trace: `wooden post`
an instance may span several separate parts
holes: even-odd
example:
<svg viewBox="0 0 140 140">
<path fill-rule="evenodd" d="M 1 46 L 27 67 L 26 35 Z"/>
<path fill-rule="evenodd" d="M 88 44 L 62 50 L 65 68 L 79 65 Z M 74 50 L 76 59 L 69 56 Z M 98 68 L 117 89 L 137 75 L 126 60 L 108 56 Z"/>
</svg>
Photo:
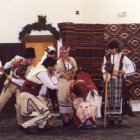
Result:
<svg viewBox="0 0 140 140">
<path fill-rule="evenodd" d="M 106 127 L 106 110 L 107 98 L 107 91 L 108 79 L 108 71 L 107 73 L 106 79 L 105 92 L 105 104 L 104 117 L 104 127 Z"/>
</svg>

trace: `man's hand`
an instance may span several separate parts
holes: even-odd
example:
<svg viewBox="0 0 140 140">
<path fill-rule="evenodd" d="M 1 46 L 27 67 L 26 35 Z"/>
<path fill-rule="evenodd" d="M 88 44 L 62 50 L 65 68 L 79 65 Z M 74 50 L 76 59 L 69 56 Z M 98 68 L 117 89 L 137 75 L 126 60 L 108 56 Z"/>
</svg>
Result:
<svg viewBox="0 0 140 140">
<path fill-rule="evenodd" d="M 41 96 L 46 97 L 46 94 L 41 94 Z"/>
<path fill-rule="evenodd" d="M 48 100 L 50 99 L 46 97 L 46 94 L 41 94 L 42 97 L 44 97 L 46 102 L 50 101 Z"/>
<path fill-rule="evenodd" d="M 12 77 L 11 76 L 7 76 L 7 79 L 11 81 L 12 81 Z"/>
<path fill-rule="evenodd" d="M 120 73 L 125 74 L 125 72 L 121 70 L 119 70 Z"/>
<path fill-rule="evenodd" d="M 56 89 L 56 94 L 58 94 L 58 89 Z"/>
<path fill-rule="evenodd" d="M 0 71 L 2 72 L 6 69 L 4 67 L 0 67 Z"/>
</svg>

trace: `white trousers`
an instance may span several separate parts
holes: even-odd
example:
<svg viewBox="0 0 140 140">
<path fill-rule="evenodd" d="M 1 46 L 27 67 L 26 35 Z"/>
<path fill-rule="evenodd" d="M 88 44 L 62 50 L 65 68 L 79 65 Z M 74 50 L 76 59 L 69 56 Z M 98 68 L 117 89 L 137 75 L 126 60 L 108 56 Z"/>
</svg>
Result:
<svg viewBox="0 0 140 140">
<path fill-rule="evenodd" d="M 51 118 L 51 113 L 47 106 L 36 96 L 29 94 L 31 93 L 26 92 L 22 92 L 21 95 L 21 115 L 26 116 L 30 115 L 29 114 L 29 107 L 30 105 L 33 109 L 39 113 L 39 116 L 36 117 L 24 123 L 27 127 L 39 124 L 43 124 L 41 123 L 45 124 L 46 121 L 50 118 Z"/>
<path fill-rule="evenodd" d="M 16 110 L 16 117 L 17 121 L 19 124 L 23 123 L 23 121 L 21 115 L 21 106 L 20 95 L 20 91 L 17 85 L 15 85 L 11 83 L 7 89 L 6 87 L 6 91 L 4 87 L 3 89 L 0 96 L 0 113 L 1 111 L 2 110 L 4 106 L 12 96 L 14 93 L 16 97 L 16 102 L 15 106 Z"/>
</svg>

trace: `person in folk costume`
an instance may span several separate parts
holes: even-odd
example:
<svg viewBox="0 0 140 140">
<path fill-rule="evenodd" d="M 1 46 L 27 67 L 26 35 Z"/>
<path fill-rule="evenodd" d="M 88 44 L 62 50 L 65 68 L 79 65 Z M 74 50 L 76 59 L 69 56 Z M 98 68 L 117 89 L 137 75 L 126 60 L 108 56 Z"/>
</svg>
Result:
<svg viewBox="0 0 140 140">
<path fill-rule="evenodd" d="M 126 56 L 123 53 L 119 52 L 119 46 L 117 42 L 115 41 L 113 41 L 109 43 L 108 48 L 110 53 L 109 54 L 104 56 L 104 59 L 103 64 L 101 69 L 103 74 L 103 78 L 105 82 L 106 80 L 107 72 L 104 64 L 111 63 L 112 68 L 110 67 L 112 69 L 110 73 L 109 71 L 108 77 L 107 96 L 107 100 L 106 115 L 111 118 L 110 119 L 108 123 L 108 125 L 114 125 L 114 117 L 118 117 L 118 124 L 119 126 L 122 125 L 122 116 L 131 112 L 133 112 L 132 111 L 129 107 L 129 99 L 130 99 L 126 86 L 125 80 L 126 76 L 132 75 L 135 74 L 135 64 Z M 130 112 L 128 112 L 129 110 Z"/>
<path fill-rule="evenodd" d="M 45 51 L 43 57 L 42 56 L 40 63 L 39 61 L 38 65 L 41 65 L 43 62 L 47 57 L 51 57 L 55 59 L 56 51 L 56 49 L 52 46 L 48 46 Z M 54 90 L 52 90 L 48 88 L 48 92 L 50 93 L 47 93 L 47 89 L 45 85 L 44 84 L 41 88 L 40 92 L 39 93 L 40 96 L 47 96 L 48 97 L 46 94 L 46 93 L 50 95 L 49 96 L 53 101 L 53 99 L 57 100 L 56 91 Z M 55 127 L 58 125 L 53 124 L 50 118 L 47 123 L 48 126 L 51 127 Z M 57 76 L 56 70 L 55 72 L 54 70 L 54 74 Z"/>
<path fill-rule="evenodd" d="M 0 67 L 0 70 L 3 71 L 9 68 L 12 68 L 9 76 L 7 76 L 7 79 L 4 84 L 4 87 L 1 93 L 0 98 L 0 112 L 6 103 L 12 96 L 14 93 L 16 97 L 16 102 L 15 106 L 16 110 L 16 115 L 17 123 L 19 124 L 23 123 L 23 121 L 21 115 L 21 104 L 20 95 L 21 89 L 26 78 L 28 74 L 33 67 L 32 63 L 33 65 L 35 57 L 35 52 L 34 48 L 26 48 L 25 51 L 24 58 L 20 56 L 15 56 L 12 60 L 8 62 L 2 67 Z"/>
<path fill-rule="evenodd" d="M 75 127 L 79 128 L 82 126 L 89 128 L 96 127 L 95 123 L 95 119 L 101 117 L 101 110 L 100 112 L 101 104 L 101 100 L 102 100 L 100 96 L 98 95 L 98 91 L 89 74 L 89 73 L 82 71 L 78 73 L 78 75 L 76 80 L 70 84 L 70 92 L 72 97 L 71 98 L 75 98 L 74 100 L 73 101 L 73 106 L 74 114 L 72 120 Z M 76 95 L 76 98 L 74 97 Z"/>
<path fill-rule="evenodd" d="M 19 127 L 22 131 L 28 134 L 29 134 L 33 133 L 31 132 L 29 127 L 35 125 L 39 125 L 37 132 L 42 132 L 48 130 L 48 129 L 46 126 L 46 121 L 51 118 L 51 113 L 46 103 L 47 102 L 44 96 L 38 96 L 39 94 L 39 92 L 43 84 L 44 85 L 51 89 L 58 89 L 58 83 L 57 79 L 53 73 L 55 66 L 56 62 L 57 61 L 50 57 L 48 57 L 43 61 L 42 65 L 38 65 L 30 71 L 24 83 L 21 93 L 21 114 L 24 116 L 28 116 L 29 114 L 29 106 L 39 113 L 39 115 L 34 118 L 29 120 L 25 122 L 21 125 Z"/>
<path fill-rule="evenodd" d="M 61 46 L 59 52 L 60 53 L 59 56 L 56 67 L 55 66 L 58 76 L 58 87 L 59 87 L 57 96 L 58 98 L 59 110 L 61 114 L 62 112 L 63 120 L 63 125 L 65 126 L 69 126 L 71 124 L 72 120 L 73 111 L 72 106 L 72 101 L 70 101 L 68 97 L 69 97 L 69 87 L 70 83 L 74 81 L 74 77 L 76 73 L 77 69 L 77 65 L 75 59 L 73 57 L 69 57 L 69 53 L 70 49 L 69 46 L 64 45 L 66 46 Z M 69 121 L 67 118 L 66 113 L 70 114 L 69 115 Z"/>
</svg>

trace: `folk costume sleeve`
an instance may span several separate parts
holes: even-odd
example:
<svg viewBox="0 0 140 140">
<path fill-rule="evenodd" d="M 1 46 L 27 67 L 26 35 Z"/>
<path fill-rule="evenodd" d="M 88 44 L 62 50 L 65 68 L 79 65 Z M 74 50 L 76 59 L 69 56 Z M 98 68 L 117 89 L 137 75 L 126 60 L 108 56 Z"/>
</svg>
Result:
<svg viewBox="0 0 140 140">
<path fill-rule="evenodd" d="M 74 68 L 73 71 L 77 70 L 77 64 L 74 58 L 72 57 L 69 58 L 72 60 Z"/>
<path fill-rule="evenodd" d="M 12 82 L 13 82 L 20 86 L 23 86 L 24 83 L 26 78 L 30 71 L 33 67 L 33 65 L 31 65 L 27 67 L 27 70 L 25 74 L 25 79 L 18 79 L 12 78 Z"/>
<path fill-rule="evenodd" d="M 123 71 L 124 71 L 126 76 L 129 76 L 135 74 L 136 67 L 134 63 L 135 62 L 133 62 L 126 56 L 124 56 L 123 61 L 123 65 L 124 63 L 125 67 L 123 67 Z"/>
<path fill-rule="evenodd" d="M 24 86 L 23 85 L 25 81 L 26 80 L 12 78 L 12 82 L 15 83 L 20 86 Z"/>
<path fill-rule="evenodd" d="M 56 66 L 55 67 L 56 71 L 55 71 L 57 74 L 57 78 L 60 78 L 58 77 L 62 74 L 60 74 L 61 68 L 60 60 L 58 60 Z M 55 73 L 55 75 L 56 75 L 56 74 Z"/>
<path fill-rule="evenodd" d="M 5 70 L 12 67 L 13 65 L 11 61 L 7 62 L 5 65 L 5 67 L 4 65 Z"/>
<path fill-rule="evenodd" d="M 5 64 L 4 68 L 7 69 L 12 67 L 13 65 L 13 63 L 16 59 L 23 58 L 17 55 L 13 58 L 13 59 Z"/>
<path fill-rule="evenodd" d="M 104 59 L 101 69 L 102 73 L 103 73 L 107 71 L 103 68 L 105 68 L 106 60 L 105 56 L 104 55 Z"/>
<path fill-rule="evenodd" d="M 47 72 L 43 72 L 45 71 L 38 73 L 37 77 L 42 81 L 45 86 L 53 90 L 54 89 L 58 89 L 58 83 L 57 78 L 53 75 L 54 76 L 49 76 L 51 75 Z"/>
<path fill-rule="evenodd" d="M 10 73 L 10 76 L 12 76 L 12 82 L 20 86 L 23 86 L 24 80 L 25 82 L 26 77 L 28 74 L 30 70 L 33 66 L 32 65 L 28 66 L 23 70 L 24 74 L 24 76 L 20 77 L 17 73 L 17 69 L 19 66 L 21 58 L 22 59 L 24 58 L 22 57 L 21 57 L 17 55 L 13 58 L 13 59 L 5 64 L 4 68 L 7 69 L 12 67 L 12 69 Z"/>
</svg>

